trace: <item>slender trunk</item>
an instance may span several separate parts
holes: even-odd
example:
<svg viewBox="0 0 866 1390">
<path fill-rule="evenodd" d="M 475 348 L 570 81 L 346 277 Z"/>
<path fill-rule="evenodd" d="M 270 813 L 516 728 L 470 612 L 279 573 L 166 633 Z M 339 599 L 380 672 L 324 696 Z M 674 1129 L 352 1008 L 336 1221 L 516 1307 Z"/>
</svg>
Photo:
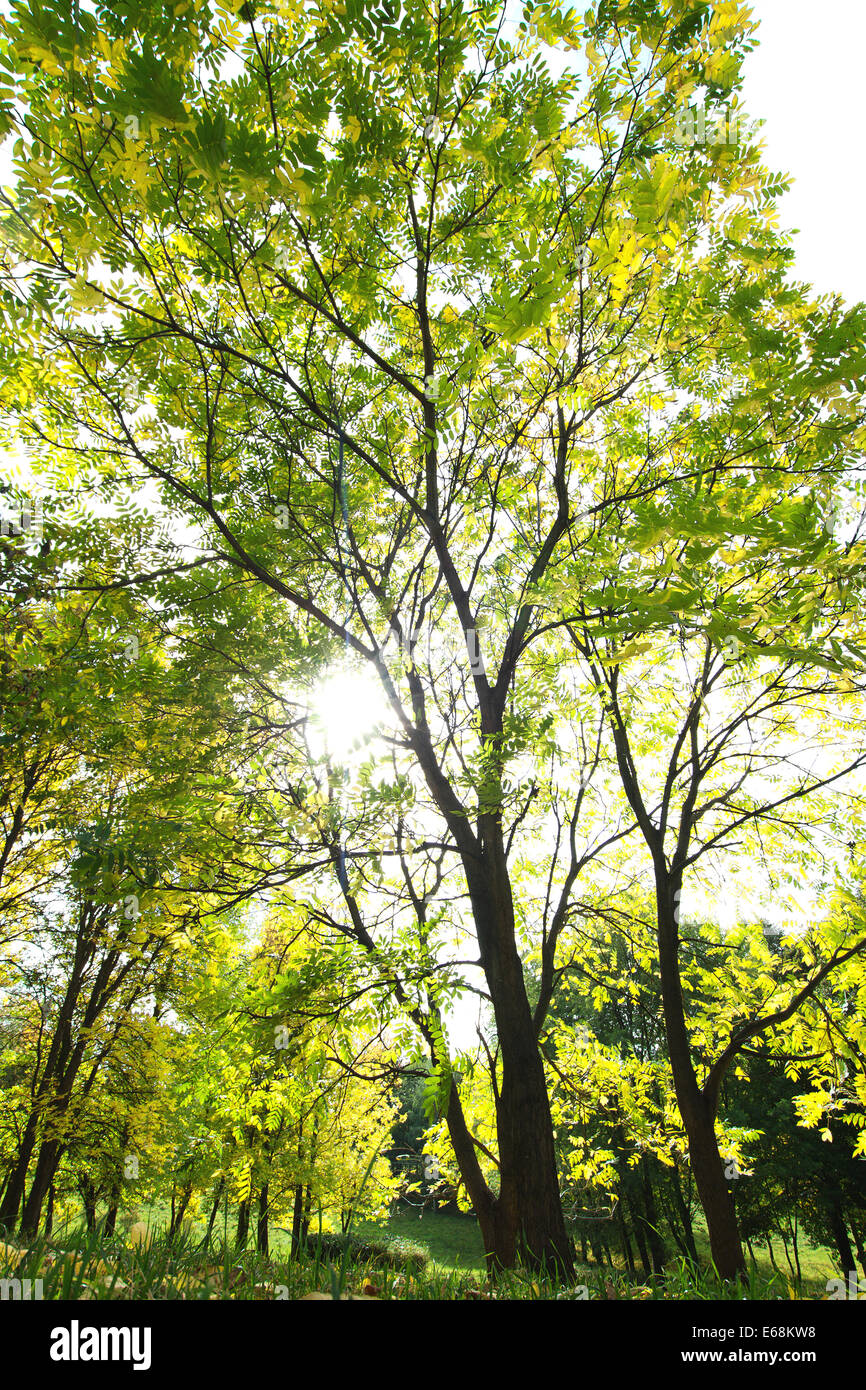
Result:
<svg viewBox="0 0 866 1390">
<path fill-rule="evenodd" d="M 246 1247 L 248 1237 L 250 1214 L 250 1200 L 248 1199 L 239 1203 L 235 1242 L 238 1247 L 242 1249 Z"/>
<path fill-rule="evenodd" d="M 49 1188 L 46 1212 L 43 1229 L 44 1234 L 47 1238 L 51 1236 L 53 1224 L 55 1197 L 55 1184 L 52 1182 Z"/>
<path fill-rule="evenodd" d="M 627 1269 L 630 1275 L 634 1275 L 636 1271 L 636 1266 L 628 1235 L 624 1214 L 624 1205 L 622 1199 L 618 1204 L 618 1213 L 620 1230 L 620 1234 L 622 1249 Z"/>
<path fill-rule="evenodd" d="M 745 1241 L 746 1248 L 748 1252 L 749 1257 L 754 1265 L 756 1259 L 753 1248 L 750 1241 L 748 1237 L 744 1237 Z"/>
<path fill-rule="evenodd" d="M 16 1226 L 25 1195 L 27 1175 L 36 1142 L 38 1127 L 37 1111 L 34 1105 L 28 1118 L 17 1157 L 10 1171 L 0 1208 L 0 1227 L 5 1227 L 11 1230 Z"/>
<path fill-rule="evenodd" d="M 660 975 L 668 1048 L 678 1106 L 689 1141 L 689 1160 L 707 1223 L 713 1262 L 720 1277 L 727 1279 L 737 1277 L 745 1268 L 733 1198 L 727 1182 L 715 1132 L 715 1109 L 699 1087 L 692 1061 L 680 980 L 675 892 L 679 885 L 657 865 L 656 881 Z"/>
<path fill-rule="evenodd" d="M 304 1187 L 300 1183 L 295 1186 L 293 1209 L 291 1239 L 291 1258 L 297 1258 L 300 1250 L 304 1203 Z"/>
<path fill-rule="evenodd" d="M 213 1229 L 224 1187 L 224 1177 L 221 1177 L 216 1189 L 206 1231 L 204 1242 L 205 1250 L 209 1247 Z"/>
<path fill-rule="evenodd" d="M 798 1281 L 802 1281 L 802 1275 L 801 1268 L 798 1245 L 798 1234 L 796 1220 L 792 1227 L 792 1246 L 794 1255 L 796 1270 L 796 1274 Z"/>
<path fill-rule="evenodd" d="M 59 1140 L 53 1139 L 42 1143 L 30 1187 L 21 1216 L 21 1231 L 28 1234 L 35 1234 L 38 1229 L 44 1203 L 50 1187 L 53 1182 L 63 1154 L 63 1145 Z"/>
<path fill-rule="evenodd" d="M 96 1203 L 97 1199 L 94 1185 L 89 1178 L 84 1178 L 79 1186 L 84 1208 L 87 1231 L 91 1231 L 95 1228 L 96 1220 Z"/>
<path fill-rule="evenodd" d="M 308 1243 L 312 1205 L 312 1185 L 308 1184 L 306 1190 L 306 1195 L 302 1225 L 301 1230 L 301 1241 L 303 1247 Z"/>
<path fill-rule="evenodd" d="M 776 1262 L 770 1237 L 766 1236 L 766 1243 L 772 1268 L 778 1273 L 781 1273 Z"/>
<path fill-rule="evenodd" d="M 854 1267 L 854 1256 L 842 1212 L 841 1205 L 837 1199 L 830 1208 L 829 1217 L 830 1228 L 842 1266 L 842 1273 L 845 1277 Z"/>
<path fill-rule="evenodd" d="M 697 1265 L 698 1261 L 697 1251 L 689 1206 L 684 1196 L 680 1179 L 679 1165 L 675 1164 L 671 1177 L 674 1199 L 682 1224 L 688 1256 L 692 1263 Z"/>
<path fill-rule="evenodd" d="M 181 1192 L 179 1203 L 176 1207 L 175 1192 L 172 1196 L 172 1213 L 169 1234 L 170 1239 L 179 1231 L 192 1195 L 192 1183 L 187 1183 Z"/>
<path fill-rule="evenodd" d="M 866 1248 L 861 1227 L 849 1216 L 847 1222 L 850 1231 L 853 1238 L 861 1268 L 864 1278 L 866 1278 Z"/>
<path fill-rule="evenodd" d="M 257 1228 L 257 1251 L 266 1257 L 269 1253 L 269 1185 L 266 1181 L 262 1186 L 259 1193 Z"/>
<path fill-rule="evenodd" d="M 109 1196 L 109 1204 L 105 1222 L 104 1229 L 106 1236 L 112 1237 L 115 1233 L 121 1193 L 118 1186 L 114 1186 L 111 1190 Z M 51 1195 L 52 1187 L 49 1191 L 49 1202 Z"/>
<path fill-rule="evenodd" d="M 21 1230 L 34 1235 L 38 1227 L 43 1202 L 56 1168 L 50 1166 L 52 1146 L 43 1144 L 37 1164 L 38 1178 L 34 1177 L 29 1196 L 25 1201 L 27 1174 L 36 1143 L 40 1120 L 50 1110 L 53 1117 L 64 1112 L 87 1045 L 80 1037 L 74 1041 L 73 1023 L 92 954 L 91 935 L 97 912 L 94 904 L 88 901 L 79 905 L 79 930 L 72 967 L 41 1073 L 33 1076 L 30 1109 L 20 1150 L 0 1206 L 0 1226 L 13 1227 L 22 1204 Z M 93 983 L 82 1021 L 84 1028 L 89 1028 L 96 1019 L 115 957 L 109 956 L 102 963 Z M 60 1146 L 55 1144 L 54 1149 L 60 1157 Z"/>
<path fill-rule="evenodd" d="M 645 1155 L 641 1160 L 640 1167 L 646 1213 L 646 1233 L 652 1261 L 652 1272 L 657 1274 L 663 1272 L 665 1257 L 665 1248 L 659 1232 L 659 1220 L 654 1191 L 647 1159 Z"/>
</svg>

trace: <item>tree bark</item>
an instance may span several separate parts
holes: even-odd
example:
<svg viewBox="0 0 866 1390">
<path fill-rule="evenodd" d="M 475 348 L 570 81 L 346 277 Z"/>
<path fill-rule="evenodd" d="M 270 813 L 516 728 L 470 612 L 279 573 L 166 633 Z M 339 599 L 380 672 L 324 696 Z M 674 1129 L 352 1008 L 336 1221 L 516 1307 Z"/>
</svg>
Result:
<svg viewBox="0 0 866 1390">
<path fill-rule="evenodd" d="M 269 1253 L 269 1185 L 266 1181 L 261 1187 L 259 1194 L 257 1226 L 257 1251 L 266 1257 Z"/>
<path fill-rule="evenodd" d="M 298 1258 L 301 1244 L 301 1234 L 303 1222 L 304 1198 L 304 1192 L 303 1185 L 299 1183 L 295 1186 L 293 1208 L 291 1239 L 291 1258 Z"/>
<path fill-rule="evenodd" d="M 864 1278 L 866 1278 L 866 1246 L 864 1242 L 862 1231 L 856 1222 L 849 1216 L 847 1222 L 849 1228 L 855 1244 L 859 1261 Z"/>
<path fill-rule="evenodd" d="M 454 1086 L 447 1120 L 452 1143 L 479 1221 L 490 1271 L 509 1268 L 519 1262 L 534 1270 L 573 1276 L 573 1250 L 566 1230 L 562 1208 L 546 1077 L 516 941 L 512 895 L 500 826 L 495 817 L 483 817 L 487 853 L 483 874 L 476 864 L 464 861 L 478 936 L 480 956 L 492 1001 L 503 1074 L 496 1102 L 499 1190 L 494 1198 L 478 1168 L 474 1144 L 463 1123 L 452 1123 L 452 1110 L 461 1110 Z"/>
<path fill-rule="evenodd" d="M 192 1183 L 187 1183 L 181 1191 L 179 1204 L 176 1203 L 176 1193 L 173 1189 L 172 1198 L 172 1212 L 169 1231 L 169 1238 L 173 1237 L 180 1229 L 185 1214 L 192 1195 Z"/>
<path fill-rule="evenodd" d="M 854 1269 L 854 1256 L 844 1219 L 840 1203 L 838 1199 L 833 1202 L 829 1212 L 829 1220 L 830 1228 L 842 1266 L 842 1273 L 844 1277 Z"/>
<path fill-rule="evenodd" d="M 656 891 L 660 976 L 668 1050 L 678 1105 L 689 1142 L 689 1160 L 708 1227 L 712 1259 L 720 1278 L 736 1278 L 745 1268 L 733 1198 L 728 1186 L 715 1132 L 715 1106 L 699 1087 L 692 1061 L 681 986 L 676 898 L 680 883 L 656 861 Z"/>
<path fill-rule="evenodd" d="M 53 1228 L 53 1222 L 55 1198 L 55 1186 L 53 1181 L 49 1189 L 46 1211 L 43 1229 L 45 1237 L 50 1238 Z"/>
<path fill-rule="evenodd" d="M 671 1180 L 675 1203 L 681 1219 L 688 1256 L 692 1262 L 697 1266 L 698 1258 L 690 1211 L 682 1190 L 678 1162 L 671 1173 Z"/>
<path fill-rule="evenodd" d="M 105 1220 L 104 1231 L 106 1236 L 110 1237 L 114 1235 L 115 1231 L 119 1205 L 119 1198 L 117 1193 L 113 1192 L 111 1196 L 110 1203 Z M 51 1201 L 51 1195 L 53 1191 L 53 1184 L 49 1191 L 49 1204 Z"/>
<path fill-rule="evenodd" d="M 653 1272 L 652 1264 L 643 1230 L 643 1219 L 638 1210 L 635 1202 L 630 1196 L 628 1200 L 634 1237 L 645 1275 L 648 1279 Z"/>
<path fill-rule="evenodd" d="M 236 1246 L 242 1249 L 246 1247 L 249 1229 L 250 1211 L 250 1200 L 248 1199 L 239 1203 L 235 1242 Z"/>
<path fill-rule="evenodd" d="M 206 1231 L 204 1242 L 204 1247 L 206 1250 L 209 1246 L 215 1221 L 223 1191 L 225 1179 L 221 1177 L 216 1189 Z"/>
<path fill-rule="evenodd" d="M 646 1216 L 639 1218 L 645 1221 L 647 1239 L 651 1256 L 653 1273 L 661 1273 L 664 1267 L 665 1249 L 659 1230 L 659 1220 L 654 1190 L 649 1169 L 649 1159 L 644 1154 L 639 1165 L 642 1183 Z"/>
<path fill-rule="evenodd" d="M 94 1230 L 96 1222 L 96 1207 L 97 1199 L 95 1187 L 89 1178 L 84 1178 L 81 1182 L 79 1187 L 85 1212 L 86 1227 L 88 1231 Z"/>
</svg>

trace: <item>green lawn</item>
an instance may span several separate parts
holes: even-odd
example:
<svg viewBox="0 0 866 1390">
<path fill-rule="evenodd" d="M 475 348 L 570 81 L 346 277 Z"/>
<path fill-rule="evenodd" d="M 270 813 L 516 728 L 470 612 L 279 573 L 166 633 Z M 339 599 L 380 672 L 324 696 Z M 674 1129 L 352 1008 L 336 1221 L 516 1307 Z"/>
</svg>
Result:
<svg viewBox="0 0 866 1390">
<path fill-rule="evenodd" d="M 353 1224 L 354 1233 L 371 1237 L 386 1235 L 403 1239 L 427 1249 L 434 1265 L 443 1270 L 484 1270 L 484 1253 L 479 1228 L 473 1218 L 427 1211 L 420 1215 L 411 1211 L 402 1211 L 382 1223 L 359 1221 Z"/>
</svg>

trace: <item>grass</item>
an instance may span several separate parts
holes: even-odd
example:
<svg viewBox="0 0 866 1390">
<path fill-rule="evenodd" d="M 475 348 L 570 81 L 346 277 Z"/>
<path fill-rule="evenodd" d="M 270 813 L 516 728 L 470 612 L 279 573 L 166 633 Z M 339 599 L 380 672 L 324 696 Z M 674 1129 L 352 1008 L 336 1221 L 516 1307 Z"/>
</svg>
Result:
<svg viewBox="0 0 866 1390">
<path fill-rule="evenodd" d="M 359 1221 L 355 1223 L 355 1230 L 366 1235 L 382 1234 L 384 1228 L 390 1236 L 405 1240 L 426 1250 L 433 1266 L 440 1271 L 485 1271 L 483 1243 L 477 1223 L 469 1217 L 427 1211 L 419 1214 L 413 1211 L 400 1210 L 389 1218 L 385 1227 L 378 1223 Z"/>
<path fill-rule="evenodd" d="M 773 1270 L 765 1253 L 752 1267 L 745 1284 L 720 1282 L 708 1266 L 706 1233 L 697 1227 L 695 1235 L 702 1262 L 697 1272 L 682 1260 L 671 1261 L 663 1274 L 649 1279 L 628 1272 L 620 1261 L 616 1266 L 580 1265 L 569 1284 L 525 1272 L 509 1271 L 493 1285 L 487 1279 L 479 1230 L 472 1218 L 434 1212 L 400 1211 L 384 1223 L 356 1220 L 349 1241 L 335 1234 L 316 1240 L 302 1259 L 290 1259 L 287 1233 L 272 1226 L 271 1255 L 235 1250 L 218 1220 L 213 1248 L 203 1250 L 204 1221 L 195 1222 L 169 1242 L 164 1213 L 157 1205 L 140 1213 L 153 1227 L 148 1241 L 134 1246 L 124 1228 L 109 1239 L 100 1228 L 88 1234 L 79 1220 L 67 1224 L 47 1242 L 43 1238 L 22 1250 L 14 1238 L 0 1248 L 0 1277 L 42 1278 L 44 1299 L 272 1300 L 297 1298 L 338 1287 L 344 1295 L 407 1300 L 504 1299 L 738 1300 L 826 1299 L 826 1279 L 838 1274 L 826 1251 L 801 1250 L 802 1283 Z"/>
</svg>

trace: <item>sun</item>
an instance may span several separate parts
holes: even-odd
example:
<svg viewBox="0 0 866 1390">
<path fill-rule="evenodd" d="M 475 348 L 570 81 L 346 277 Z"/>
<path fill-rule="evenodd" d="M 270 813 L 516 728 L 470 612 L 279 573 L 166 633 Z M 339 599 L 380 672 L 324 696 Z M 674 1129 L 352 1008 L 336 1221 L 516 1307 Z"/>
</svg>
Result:
<svg viewBox="0 0 866 1390">
<path fill-rule="evenodd" d="M 380 684 L 371 674 L 363 671 L 341 669 L 330 671 L 311 691 L 309 699 L 310 716 L 307 734 L 317 755 L 344 760 L 359 745 L 367 742 L 378 726 L 389 721 L 390 710 Z"/>
</svg>

